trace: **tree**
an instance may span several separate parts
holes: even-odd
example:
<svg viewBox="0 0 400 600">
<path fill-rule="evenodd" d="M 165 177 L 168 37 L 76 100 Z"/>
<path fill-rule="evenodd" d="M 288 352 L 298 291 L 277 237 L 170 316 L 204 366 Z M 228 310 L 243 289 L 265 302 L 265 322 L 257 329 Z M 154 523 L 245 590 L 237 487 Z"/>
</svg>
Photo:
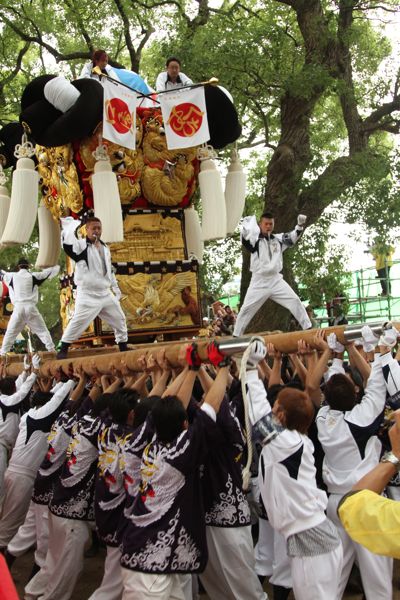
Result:
<svg viewBox="0 0 400 600">
<path fill-rule="evenodd" d="M 242 117 L 245 134 L 240 143 L 242 147 L 262 147 L 267 149 L 267 162 L 263 185 L 264 207 L 275 214 L 277 231 L 292 229 L 298 211 L 307 214 L 309 224 L 316 223 L 327 207 L 335 201 L 348 202 L 358 187 L 366 189 L 388 185 L 391 163 L 388 134 L 398 134 L 400 100 L 397 74 L 376 73 L 390 53 L 390 44 L 380 29 L 372 25 L 371 17 L 380 17 L 399 12 L 399 2 L 394 0 L 385 2 L 358 0 L 265 0 L 261 6 L 254 2 L 224 2 L 217 8 L 209 8 L 207 19 L 195 29 L 187 28 L 185 21 L 174 25 L 176 30 L 157 45 L 160 56 L 174 52 L 184 57 L 185 68 L 190 65 L 190 74 L 197 80 L 216 73 L 233 95 Z M 282 325 L 282 312 L 267 304 L 252 325 L 252 330 Z M 248 256 L 244 256 L 242 287 L 242 297 L 249 282 Z M 285 264 L 288 280 L 293 280 L 289 259 Z"/>
</svg>

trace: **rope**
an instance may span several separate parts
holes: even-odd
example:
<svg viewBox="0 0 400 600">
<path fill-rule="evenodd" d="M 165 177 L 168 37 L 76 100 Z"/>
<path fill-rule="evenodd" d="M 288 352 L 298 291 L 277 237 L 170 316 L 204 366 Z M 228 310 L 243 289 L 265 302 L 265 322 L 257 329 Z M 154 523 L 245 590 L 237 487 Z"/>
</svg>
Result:
<svg viewBox="0 0 400 600">
<path fill-rule="evenodd" d="M 241 382 L 241 387 L 243 400 L 245 419 L 245 434 L 248 451 L 247 462 L 242 472 L 242 485 L 244 491 L 248 491 L 250 486 L 251 472 L 250 470 L 253 457 L 252 436 L 252 426 L 249 417 L 249 404 L 246 387 L 246 371 L 248 358 L 250 354 L 252 342 L 257 341 L 262 341 L 264 344 L 264 339 L 259 336 L 252 336 L 248 346 L 243 354 L 240 369 L 239 375 Z"/>
</svg>

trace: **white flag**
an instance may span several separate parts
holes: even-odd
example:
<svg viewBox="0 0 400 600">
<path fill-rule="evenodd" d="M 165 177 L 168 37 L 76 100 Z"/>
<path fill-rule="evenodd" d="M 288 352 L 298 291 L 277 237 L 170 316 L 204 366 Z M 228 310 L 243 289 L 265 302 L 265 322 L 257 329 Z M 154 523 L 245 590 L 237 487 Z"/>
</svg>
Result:
<svg viewBox="0 0 400 600">
<path fill-rule="evenodd" d="M 187 89 L 182 88 L 170 93 L 159 94 L 158 98 L 161 107 L 168 149 L 178 149 L 196 146 L 207 142 L 210 138 L 207 116 L 204 87 L 200 87 Z"/>
<path fill-rule="evenodd" d="M 127 148 L 134 150 L 136 146 L 136 113 L 137 97 L 136 93 L 122 86 L 109 81 L 103 77 L 104 98 L 103 115 L 103 138 Z"/>
</svg>

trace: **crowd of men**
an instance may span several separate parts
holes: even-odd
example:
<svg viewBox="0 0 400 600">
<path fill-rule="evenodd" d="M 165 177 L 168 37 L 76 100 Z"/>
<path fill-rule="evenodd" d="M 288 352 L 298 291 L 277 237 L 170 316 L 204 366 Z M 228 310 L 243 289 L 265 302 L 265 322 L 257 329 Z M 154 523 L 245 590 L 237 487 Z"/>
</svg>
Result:
<svg viewBox="0 0 400 600">
<path fill-rule="evenodd" d="M 392 353 L 399 333 L 393 328 L 384 332 L 379 341 L 366 326 L 359 346 L 351 342 L 344 348 L 332 335 L 326 341 L 320 329 L 310 343 L 300 342 L 298 352 L 287 356 L 255 339 L 242 359 L 242 382 L 238 377 L 239 366 L 221 353 L 216 343 L 209 344 L 207 364 L 202 364 L 194 343 L 180 347 L 179 368 L 171 368 L 162 349 L 142 355 L 140 373 L 129 372 L 125 364 L 110 376 L 87 376 L 82 369 L 56 372 L 54 377 L 40 377 L 40 359 L 34 354 L 17 380 L 3 376 L 0 380 L 0 484 L 2 503 L 0 526 L 0 547 L 11 569 L 15 559 L 35 544 L 35 563 L 24 593 L 24 599 L 59 600 L 72 599 L 74 586 L 83 566 L 83 553 L 94 526 L 107 551 L 102 583 L 90 596 L 91 600 L 170 598 L 182 600 L 197 599 L 199 580 L 210 599 L 267 599 L 262 583 L 267 579 L 273 587 L 273 599 L 287 599 L 292 588 L 297 600 L 337 599 L 342 597 L 355 559 L 359 567 L 366 599 L 392 599 L 392 558 L 373 553 L 351 539 L 338 518 L 337 508 L 359 479 L 379 463 L 384 448 L 389 448 L 385 410 L 389 404 L 396 409 L 400 387 L 400 365 Z M 388 496 L 399 499 L 397 475 L 386 488 Z M 250 486 L 242 478 L 250 451 L 252 455 Z M 245 413 L 249 415 L 251 433 L 247 437 Z M 256 524 L 258 533 L 254 540 L 251 527 Z"/>
<path fill-rule="evenodd" d="M 389 481 L 387 496 L 399 500 L 400 428 L 398 445 L 392 427 L 389 436 L 385 409 L 396 409 L 400 396 L 400 366 L 392 351 L 400 335 L 394 327 L 385 329 L 379 340 L 366 325 L 358 344 L 348 343 L 346 349 L 332 333 L 325 339 L 323 329 L 299 342 L 298 352 L 285 356 L 256 337 L 238 363 L 223 355 L 215 341 L 209 344 L 206 365 L 200 360 L 195 342 L 181 348 L 177 367 L 171 368 L 162 349 L 142 355 L 139 372 L 130 372 L 123 360 L 104 377 L 92 365 L 92 378 L 79 368 L 42 377 L 39 357 L 26 358 L 22 374 L 16 380 L 3 373 L 0 379 L 0 547 L 11 569 L 15 559 L 35 544 L 35 561 L 23 595 L 26 600 L 67 600 L 74 597 L 74 586 L 83 567 L 84 550 L 94 528 L 107 551 L 102 581 L 89 600 L 196 600 L 201 585 L 210 600 L 267 600 L 263 585 L 268 578 L 275 600 L 286 600 L 292 589 L 296 600 L 337 600 L 343 596 L 354 561 L 358 564 L 366 600 L 389 600 L 392 596 L 393 553 L 365 536 L 353 512 L 360 512 L 364 496 L 353 494 L 367 477 L 366 489 L 377 495 Z M 66 358 L 70 347 L 97 314 L 111 323 L 120 351 L 127 350 L 127 328 L 108 247 L 101 241 L 101 222 L 95 216 L 86 220 L 86 237 L 78 235 L 82 224 L 69 217 L 61 221 L 63 250 L 75 261 L 76 310 L 63 335 L 58 358 Z M 297 295 L 282 278 L 282 254 L 300 238 L 307 217 L 299 215 L 293 232 L 274 235 L 274 218 L 265 212 L 258 222 L 253 216 L 243 220 L 242 241 L 251 253 L 252 280 L 238 318 L 224 309 L 233 336 L 241 335 L 260 305 L 269 297 L 289 309 L 304 330 L 312 324 Z M 1 273 L 9 286 L 17 312 L 0 353 L 4 355 L 26 321 L 52 346 L 36 308 L 39 284 L 58 270 L 31 273 L 25 261 L 13 274 Z M 368 496 L 368 520 L 376 502 Z M 381 466 L 377 476 L 368 473 Z"/>
</svg>

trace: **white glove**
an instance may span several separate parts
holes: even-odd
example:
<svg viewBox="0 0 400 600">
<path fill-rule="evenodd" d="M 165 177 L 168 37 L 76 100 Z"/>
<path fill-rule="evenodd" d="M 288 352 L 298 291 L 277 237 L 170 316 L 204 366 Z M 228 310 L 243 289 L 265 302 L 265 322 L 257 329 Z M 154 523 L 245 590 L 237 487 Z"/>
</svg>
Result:
<svg viewBox="0 0 400 600">
<path fill-rule="evenodd" d="M 122 295 L 122 294 L 118 286 L 116 286 L 112 288 L 112 290 L 114 294 L 118 301 L 121 299 Z"/>
<path fill-rule="evenodd" d="M 394 327 L 390 328 L 392 329 L 388 329 L 383 332 L 379 339 L 378 345 L 381 345 L 386 346 L 392 348 L 396 345 L 399 335 L 400 337 L 400 332 Z"/>
<path fill-rule="evenodd" d="M 333 351 L 337 353 L 340 353 L 344 351 L 344 346 L 337 339 L 336 333 L 332 333 L 327 336 L 327 341 L 329 348 Z"/>
<path fill-rule="evenodd" d="M 378 338 L 373 332 L 371 328 L 367 325 L 366 325 L 362 327 L 361 332 L 362 337 L 363 341 L 363 348 L 364 352 L 369 352 L 375 349 L 376 346 L 378 342 Z"/>
<path fill-rule="evenodd" d="M 264 342 L 261 338 L 258 338 L 252 342 L 250 346 L 250 352 L 248 358 L 247 357 L 246 369 L 255 369 L 259 362 L 265 358 L 267 352 Z"/>
<path fill-rule="evenodd" d="M 39 355 L 38 354 L 34 354 L 32 357 L 32 366 L 35 370 L 39 369 L 41 360 Z"/>
<path fill-rule="evenodd" d="M 31 365 L 30 364 L 29 356 L 28 355 L 24 355 L 23 363 L 24 365 L 24 370 L 28 371 L 29 370 Z"/>
<path fill-rule="evenodd" d="M 302 214 L 299 214 L 297 218 L 297 224 L 299 227 L 303 227 L 305 224 L 307 220 L 307 216 Z"/>
</svg>

